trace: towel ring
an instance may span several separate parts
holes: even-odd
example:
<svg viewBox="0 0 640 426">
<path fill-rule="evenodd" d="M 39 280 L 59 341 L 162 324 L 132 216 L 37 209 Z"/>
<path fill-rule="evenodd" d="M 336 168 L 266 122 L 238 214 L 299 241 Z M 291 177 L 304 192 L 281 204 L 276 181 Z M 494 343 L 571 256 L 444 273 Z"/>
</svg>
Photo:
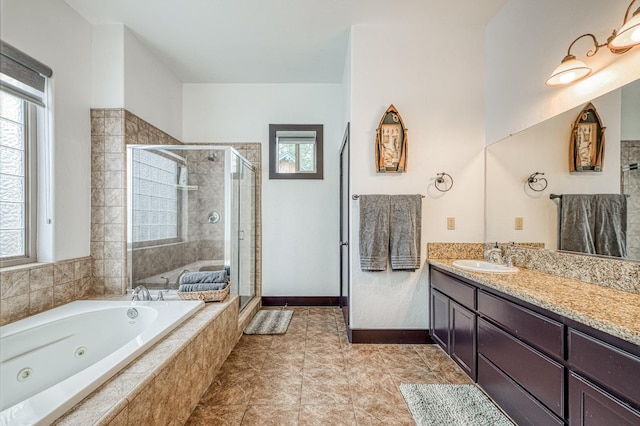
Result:
<svg viewBox="0 0 640 426">
<path fill-rule="evenodd" d="M 528 185 L 533 191 L 540 192 L 544 191 L 547 188 L 548 184 L 546 178 L 539 178 L 536 176 L 540 175 L 544 175 L 544 173 L 540 172 L 535 172 L 528 177 L 527 183 Z M 537 188 L 533 186 L 537 184 L 539 183 L 539 185 L 543 185 L 541 189 L 537 189 Z"/>
<path fill-rule="evenodd" d="M 450 190 L 453 186 L 453 181 L 452 176 L 444 172 L 441 173 L 438 173 L 435 179 L 434 185 L 438 191 L 442 192 L 446 192 Z"/>
</svg>

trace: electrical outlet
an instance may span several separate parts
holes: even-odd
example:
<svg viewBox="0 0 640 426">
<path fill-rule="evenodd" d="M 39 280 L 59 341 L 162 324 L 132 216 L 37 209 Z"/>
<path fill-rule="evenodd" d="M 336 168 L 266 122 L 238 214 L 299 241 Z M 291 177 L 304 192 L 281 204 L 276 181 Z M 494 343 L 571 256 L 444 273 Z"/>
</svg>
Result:
<svg viewBox="0 0 640 426">
<path fill-rule="evenodd" d="M 515 230 L 523 230 L 523 217 L 515 217 Z"/>
<path fill-rule="evenodd" d="M 447 217 L 447 230 L 455 230 L 455 217 Z"/>
</svg>

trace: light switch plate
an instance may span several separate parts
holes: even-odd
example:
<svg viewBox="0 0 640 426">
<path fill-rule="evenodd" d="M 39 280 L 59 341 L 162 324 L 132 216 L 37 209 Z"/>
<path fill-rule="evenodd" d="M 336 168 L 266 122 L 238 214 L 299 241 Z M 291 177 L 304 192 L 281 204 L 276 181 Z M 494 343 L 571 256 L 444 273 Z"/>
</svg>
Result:
<svg viewBox="0 0 640 426">
<path fill-rule="evenodd" d="M 515 217 L 515 230 L 523 230 L 523 217 Z"/>
<path fill-rule="evenodd" d="M 455 230 L 455 217 L 447 217 L 447 230 Z"/>
</svg>

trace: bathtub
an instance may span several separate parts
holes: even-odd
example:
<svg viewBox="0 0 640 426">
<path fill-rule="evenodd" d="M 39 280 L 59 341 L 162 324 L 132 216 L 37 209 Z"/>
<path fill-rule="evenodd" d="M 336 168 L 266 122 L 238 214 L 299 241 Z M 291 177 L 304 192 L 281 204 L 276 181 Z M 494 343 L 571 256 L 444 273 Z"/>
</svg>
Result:
<svg viewBox="0 0 640 426">
<path fill-rule="evenodd" d="M 143 302 L 90 300 L 73 302 L 8 325 L 0 327 L 0 426 L 49 424 L 79 402 L 126 365 L 158 341 L 204 305 L 202 301 L 159 301 Z"/>
</svg>

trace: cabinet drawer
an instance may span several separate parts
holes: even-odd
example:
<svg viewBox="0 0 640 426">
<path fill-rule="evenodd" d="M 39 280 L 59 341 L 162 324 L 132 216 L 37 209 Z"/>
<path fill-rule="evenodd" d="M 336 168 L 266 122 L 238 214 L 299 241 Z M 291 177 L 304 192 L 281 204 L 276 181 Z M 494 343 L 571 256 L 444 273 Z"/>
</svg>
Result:
<svg viewBox="0 0 640 426">
<path fill-rule="evenodd" d="M 511 379 L 487 360 L 483 355 L 478 355 L 478 383 L 493 400 L 520 426 L 525 425 L 539 426 L 540 425 L 564 425 L 563 420 L 557 417 Z"/>
<path fill-rule="evenodd" d="M 640 422 L 640 413 L 615 398 L 580 376 L 573 373 L 569 376 L 569 406 L 571 407 L 569 415 L 569 424 L 572 426 L 597 426 L 604 425 L 627 426 L 637 426 Z"/>
<path fill-rule="evenodd" d="M 475 287 L 466 284 L 434 269 L 431 269 L 431 282 L 432 286 L 464 306 L 475 311 L 476 304 L 475 303 L 475 295 L 476 291 Z"/>
<path fill-rule="evenodd" d="M 560 364 L 545 356 L 539 352 L 509 335 L 480 317 L 478 321 L 478 351 L 545 405 L 559 417 L 564 417 L 564 367 Z"/>
<path fill-rule="evenodd" d="M 559 323 L 518 305 L 496 297 L 482 291 L 478 291 L 478 312 L 482 315 L 492 319 L 518 338 L 523 340 L 557 358 L 562 360 L 564 353 L 563 324 Z"/>
<path fill-rule="evenodd" d="M 599 383 L 617 395 L 640 407 L 640 358 L 608 344 L 573 329 L 569 329 L 568 359 L 571 369 L 575 370 Z"/>
</svg>

